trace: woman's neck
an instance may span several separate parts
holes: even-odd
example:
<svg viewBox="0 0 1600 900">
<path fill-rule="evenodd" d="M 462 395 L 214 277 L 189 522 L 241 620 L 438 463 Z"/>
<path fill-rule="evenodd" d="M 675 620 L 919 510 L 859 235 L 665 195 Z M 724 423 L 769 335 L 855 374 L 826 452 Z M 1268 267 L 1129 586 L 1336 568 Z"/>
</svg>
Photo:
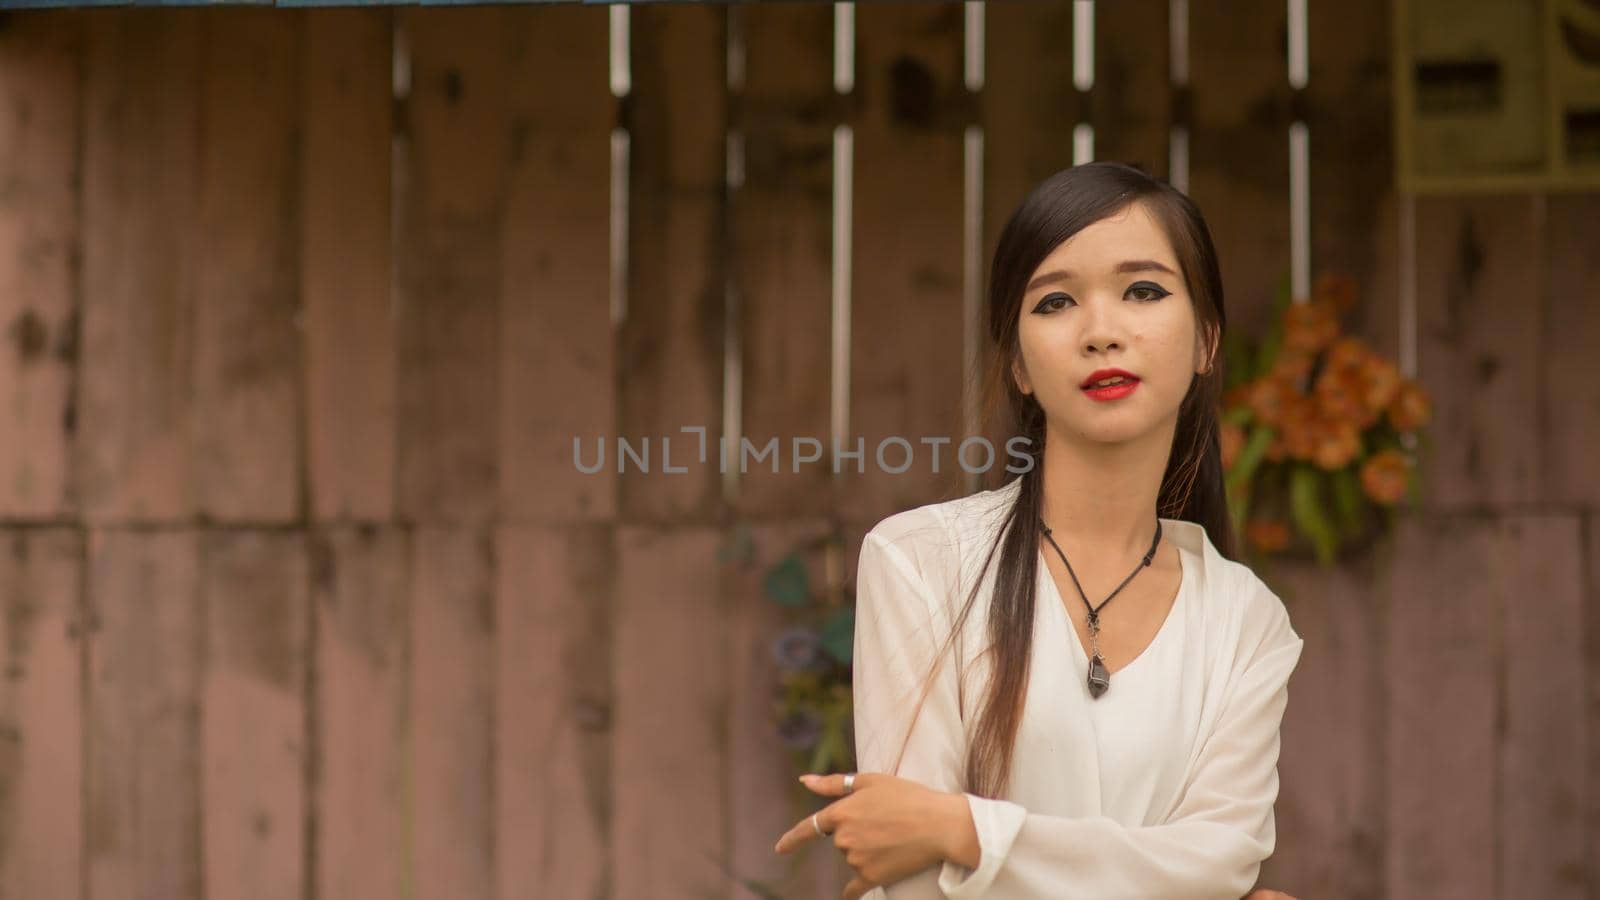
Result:
<svg viewBox="0 0 1600 900">
<path fill-rule="evenodd" d="M 1176 422 L 1172 426 L 1125 443 L 1111 444 L 1088 441 L 1081 438 L 1064 439 L 1053 432 L 1047 439 L 1044 453 L 1042 515 L 1057 542 L 1102 559 L 1141 558 L 1150 548 L 1155 529 L 1159 492 L 1169 455 Z"/>
</svg>

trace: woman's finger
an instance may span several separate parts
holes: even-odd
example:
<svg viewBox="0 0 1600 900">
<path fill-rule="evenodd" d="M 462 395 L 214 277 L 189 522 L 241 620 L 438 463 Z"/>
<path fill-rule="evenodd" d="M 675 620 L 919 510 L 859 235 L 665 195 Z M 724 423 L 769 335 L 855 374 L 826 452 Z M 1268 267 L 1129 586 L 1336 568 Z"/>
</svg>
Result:
<svg viewBox="0 0 1600 900">
<path fill-rule="evenodd" d="M 803 845 L 807 842 L 833 833 L 834 825 L 831 816 L 832 804 L 815 813 L 815 826 L 813 822 L 813 816 L 807 816 L 785 833 L 775 845 L 775 852 L 782 854 L 787 853 Z M 826 835 L 819 835 L 816 830 L 819 826 Z"/>
<path fill-rule="evenodd" d="M 808 774 L 801 776 L 800 780 L 809 789 L 819 794 L 827 796 L 844 796 L 844 774 L 832 774 L 824 775 Z M 859 788 L 859 775 L 857 781 L 853 783 L 853 787 Z"/>
</svg>

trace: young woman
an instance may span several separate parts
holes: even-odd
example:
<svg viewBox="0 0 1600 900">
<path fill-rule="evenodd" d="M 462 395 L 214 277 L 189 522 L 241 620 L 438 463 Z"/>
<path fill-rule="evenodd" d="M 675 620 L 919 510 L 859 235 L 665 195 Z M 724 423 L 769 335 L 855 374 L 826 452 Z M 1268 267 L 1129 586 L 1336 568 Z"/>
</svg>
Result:
<svg viewBox="0 0 1600 900">
<path fill-rule="evenodd" d="M 1221 279 L 1208 229 L 1185 195 L 1129 166 L 1094 162 L 1060 172 L 1035 187 L 1005 225 L 995 253 L 988 297 L 990 410 L 1002 392 L 1031 454 L 1001 487 L 892 514 L 872 527 L 861 546 L 856 588 L 855 735 L 859 773 L 808 777 L 811 789 L 836 800 L 783 835 L 775 850 L 789 852 L 809 841 L 829 837 L 855 871 L 844 898 L 1036 900 L 1236 899 L 1249 892 L 1273 846 L 1279 728 L 1301 644 L 1278 597 L 1233 556 L 1216 422 L 1223 375 L 1218 354 L 1225 323 Z"/>
</svg>

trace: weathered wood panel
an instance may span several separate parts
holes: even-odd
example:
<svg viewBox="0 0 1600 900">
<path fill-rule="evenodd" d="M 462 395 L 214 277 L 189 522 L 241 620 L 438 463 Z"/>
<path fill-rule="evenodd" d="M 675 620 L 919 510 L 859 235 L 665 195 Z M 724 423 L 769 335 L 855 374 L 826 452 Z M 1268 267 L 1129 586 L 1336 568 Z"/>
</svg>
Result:
<svg viewBox="0 0 1600 900">
<path fill-rule="evenodd" d="M 728 702 L 728 621 L 717 589 L 719 529 L 674 524 L 666 527 L 623 526 L 616 537 L 618 577 L 612 649 L 613 707 L 611 856 L 611 896 L 623 900 L 653 900 L 660 897 L 725 896 L 733 893 L 724 868 L 728 850 L 728 748 L 726 738 Z"/>
<path fill-rule="evenodd" d="M 1365 557 L 1332 571 L 1310 561 L 1277 561 L 1256 571 L 1279 593 L 1305 646 L 1290 685 L 1279 760 L 1280 794 L 1276 809 L 1278 842 L 1259 879 L 1259 885 L 1303 897 L 1376 898 L 1381 896 L 1384 841 L 1384 768 L 1373 763 L 1384 758 L 1384 695 L 1381 614 L 1385 594 L 1382 578 L 1390 559 Z"/>
<path fill-rule="evenodd" d="M 1206 217 L 1220 260 L 1229 328 L 1259 335 L 1269 322 L 1271 306 L 1290 274 L 1289 224 L 1288 91 L 1285 49 L 1286 6 L 1283 0 L 1240 0 L 1226 4 L 1194 3 L 1189 6 L 1192 110 L 1190 194 Z"/>
<path fill-rule="evenodd" d="M 1418 322 L 1419 379 L 1434 402 L 1433 454 L 1422 462 L 1425 501 L 1430 509 L 1494 508 L 1530 502 L 1537 496 L 1540 455 L 1540 324 L 1537 310 L 1544 217 L 1533 198 L 1507 195 L 1417 200 Z"/>
<path fill-rule="evenodd" d="M 195 290 L 194 323 L 191 475 L 199 510 L 213 520 L 280 522 L 297 518 L 300 502 L 300 341 L 294 232 L 295 182 L 297 16 L 281 10 L 209 10 L 204 16 L 200 72 L 200 149 L 194 256 L 182 263 L 194 267 Z"/>
<path fill-rule="evenodd" d="M 199 243 L 195 239 L 200 140 L 198 129 L 201 10 L 103 9 L 85 19 L 88 29 L 83 178 L 82 346 L 78 376 L 78 433 L 72 447 L 82 513 L 91 520 L 173 520 L 188 517 L 196 509 L 193 483 L 194 459 L 188 435 L 196 409 L 191 392 L 194 345 L 193 326 Z"/>
<path fill-rule="evenodd" d="M 518 526 L 500 529 L 497 542 L 495 759 L 497 816 L 494 854 L 500 900 L 521 900 L 533 886 L 552 896 L 597 900 L 608 896 L 612 875 L 609 835 L 612 807 L 612 621 L 616 579 L 614 539 L 609 525 L 585 524 L 545 527 Z"/>
<path fill-rule="evenodd" d="M 300 900 L 307 885 L 305 827 L 308 805 L 305 762 L 311 749 L 306 735 L 310 639 L 309 577 L 305 537 L 298 531 L 225 530 L 207 533 L 202 537 L 200 562 L 205 624 L 205 654 L 201 706 L 204 897 L 208 900 Z"/>
<path fill-rule="evenodd" d="M 402 897 L 410 881 L 405 790 L 406 704 L 409 555 L 407 534 L 394 528 L 365 527 L 320 529 L 311 535 L 312 596 L 315 611 L 314 746 L 314 895 L 329 900 L 361 900 L 372 897 Z"/>
<path fill-rule="evenodd" d="M 396 207 L 401 217 L 397 248 L 400 284 L 399 411 L 400 502 L 402 515 L 416 521 L 478 522 L 496 514 L 498 496 L 499 323 L 503 210 L 509 159 L 509 10 L 490 5 L 468 9 L 416 8 L 397 13 L 410 49 L 411 84 L 407 110 L 405 156 L 399 161 Z"/>
<path fill-rule="evenodd" d="M 494 893 L 493 872 L 494 768 L 493 763 L 495 558 L 492 534 L 481 529 L 420 527 L 413 535 L 409 685 L 411 793 L 414 811 L 411 820 L 416 895 L 433 898 L 488 898 Z"/>
<path fill-rule="evenodd" d="M 1494 585 L 1501 601 L 1504 634 L 1503 735 L 1499 761 L 1498 881 L 1500 897 L 1532 896 L 1580 900 L 1588 896 L 1583 786 L 1588 762 L 1588 730 L 1583 716 L 1575 713 L 1585 707 L 1586 687 L 1581 521 L 1571 514 L 1507 515 L 1500 520 Z"/>
<path fill-rule="evenodd" d="M 1384 897 L 1473 899 L 1497 896 L 1497 724 L 1502 713 L 1498 698 L 1501 601 L 1494 566 L 1498 536 L 1493 520 L 1461 517 L 1402 518 L 1396 534 L 1395 562 L 1389 573 L 1383 676 L 1389 689 L 1384 752 L 1388 837 L 1384 860 Z"/>
<path fill-rule="evenodd" d="M 11 517 L 47 517 L 68 512 L 70 443 L 75 425 L 71 400 L 78 337 L 76 275 L 81 227 L 78 210 L 82 40 L 82 14 L 57 12 L 13 18 L 0 33 L 0 109 L 7 111 L 0 123 L 0 179 L 7 187 L 0 195 L 0 401 L 6 405 L 5 440 L 0 441 L 0 515 Z"/>
<path fill-rule="evenodd" d="M 0 895 L 9 898 L 79 897 L 82 893 L 84 829 L 84 693 L 83 538 L 78 530 L 10 528 L 0 531 L 0 671 L 7 673 L 0 694 L 0 727 L 5 745 L 0 757 Z"/>
<path fill-rule="evenodd" d="M 1549 196 L 1543 276 L 1544 327 L 1540 335 L 1541 370 L 1535 383 L 1545 409 L 1541 422 L 1540 499 L 1549 504 L 1582 504 L 1592 510 L 1600 505 L 1600 479 L 1595 476 L 1594 461 L 1600 454 L 1600 355 L 1594 351 L 1600 344 L 1600 242 L 1594 222 L 1600 221 L 1600 193 Z"/>
<path fill-rule="evenodd" d="M 960 493 L 966 478 L 954 458 L 962 435 L 962 270 L 964 81 L 961 3 L 890 4 L 863 4 L 856 8 L 859 109 L 854 144 L 851 346 L 848 430 L 840 439 L 843 451 L 863 451 L 856 459 L 841 459 L 836 507 L 855 520 L 872 520 L 941 495 Z M 927 439 L 945 438 L 937 474 Z M 882 444 L 891 437 L 906 442 Z"/>
<path fill-rule="evenodd" d="M 743 513 L 795 516 L 825 512 L 831 504 L 832 291 L 834 150 L 833 30 L 835 9 L 831 4 L 773 4 L 736 7 L 744 48 L 745 78 L 740 101 L 744 179 L 730 199 L 731 249 L 737 292 L 743 434 L 757 451 L 775 437 L 775 456 L 762 462 L 752 458 L 739 477 L 738 507 Z M 796 438 L 813 438 L 821 443 L 821 459 L 796 467 Z"/>
<path fill-rule="evenodd" d="M 300 287 L 304 327 L 305 423 L 310 512 L 315 519 L 387 520 L 395 509 L 396 431 L 396 332 L 393 313 L 391 228 L 392 26 L 390 10 L 308 10 L 304 15 L 304 44 L 300 99 Z"/>
<path fill-rule="evenodd" d="M 619 347 L 619 434 L 637 450 L 645 446 L 646 474 L 630 459 L 620 482 L 620 511 L 630 521 L 708 519 L 719 503 L 718 443 L 721 437 L 725 307 L 726 9 L 718 5 L 659 4 L 631 8 L 632 93 L 629 102 L 628 270 L 626 308 Z M 705 427 L 704 441 L 679 429 Z M 624 462 L 613 446 L 606 460 Z"/>
<path fill-rule="evenodd" d="M 1308 4 L 1308 68 L 1305 94 L 1310 162 L 1311 261 L 1313 274 L 1337 272 L 1354 277 L 1367 304 L 1394 318 L 1398 316 L 1391 285 L 1382 277 L 1374 226 L 1385 214 L 1385 207 L 1393 202 L 1392 117 L 1388 63 L 1390 36 L 1390 0 L 1358 0 L 1352 2 Z"/>
<path fill-rule="evenodd" d="M 108 529 L 89 532 L 89 615 L 96 624 L 89 645 L 91 670 L 87 777 L 89 895 L 99 900 L 201 900 L 202 888 L 201 723 L 202 656 L 205 634 L 200 592 L 198 535 L 194 532 Z"/>
<path fill-rule="evenodd" d="M 599 521 L 615 514 L 617 482 L 614 449 L 616 407 L 614 330 L 610 315 L 611 133 L 617 109 L 607 89 L 608 11 L 604 6 L 517 10 L 509 21 L 512 43 L 509 94 L 512 146 L 508 162 L 502 253 L 500 380 L 500 455 L 502 520 Z M 592 461 L 596 440 L 610 444 L 609 466 L 589 475 L 574 466 L 573 438 L 583 438 L 586 461 Z"/>
<path fill-rule="evenodd" d="M 1094 128 L 1095 158 L 1131 164 L 1159 178 L 1168 178 L 1172 96 L 1170 54 L 1167 50 L 1171 0 L 1122 0 L 1094 5 L 1095 82 L 1090 103 L 1089 120 Z M 1070 46 L 1060 34 L 1044 35 L 1064 48 Z"/>
</svg>

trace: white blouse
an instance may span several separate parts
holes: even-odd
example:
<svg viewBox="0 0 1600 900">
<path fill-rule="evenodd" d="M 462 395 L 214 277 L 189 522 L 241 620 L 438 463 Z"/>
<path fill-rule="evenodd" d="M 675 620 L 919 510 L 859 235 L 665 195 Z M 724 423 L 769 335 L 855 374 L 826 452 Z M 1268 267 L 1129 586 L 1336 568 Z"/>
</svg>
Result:
<svg viewBox="0 0 1600 900">
<path fill-rule="evenodd" d="M 1178 595 L 1167 618 L 1145 651 L 1112 675 L 1109 692 L 1094 700 L 1085 686 L 1087 658 L 1041 553 L 1038 563 L 1038 607 L 1027 697 L 1014 753 L 1011 784 L 1001 799 L 964 792 L 963 761 L 990 670 L 983 649 L 998 549 L 956 647 L 946 653 L 927 699 L 916 711 L 922 683 L 1021 484 L 1015 479 L 1002 488 L 895 513 L 876 524 L 863 539 L 857 576 L 853 685 L 857 770 L 892 773 L 942 791 L 966 793 L 982 853 L 976 870 L 948 861 L 866 894 L 870 900 L 1053 900 L 1138 898 L 1142 900 L 1237 900 L 1248 892 L 1273 848 L 1279 728 L 1287 698 L 1287 682 L 1303 648 L 1278 597 L 1245 565 L 1221 557 L 1199 524 L 1162 517 L 1163 537 L 1177 546 L 1183 570 Z M 964 674 L 959 692 L 953 660 L 959 658 Z"/>
</svg>

